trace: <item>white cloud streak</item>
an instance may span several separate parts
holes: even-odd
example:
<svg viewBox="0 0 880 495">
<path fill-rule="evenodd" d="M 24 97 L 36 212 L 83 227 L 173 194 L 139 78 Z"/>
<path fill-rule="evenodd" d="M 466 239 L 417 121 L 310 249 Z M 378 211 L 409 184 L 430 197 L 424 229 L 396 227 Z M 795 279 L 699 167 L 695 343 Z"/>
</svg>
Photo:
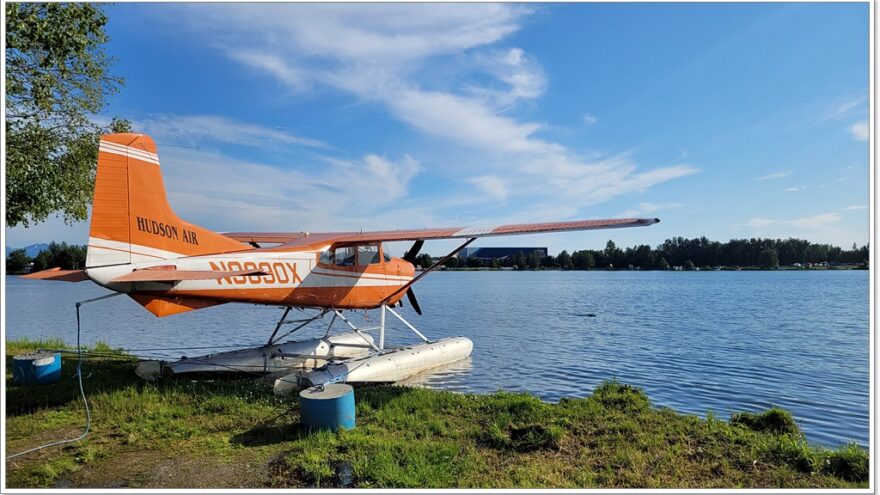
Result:
<svg viewBox="0 0 880 495">
<path fill-rule="evenodd" d="M 640 171 L 629 156 L 612 156 L 589 162 L 569 148 L 539 135 L 550 127 L 545 123 L 517 119 L 508 114 L 514 105 L 540 97 L 549 84 L 539 62 L 522 48 L 494 46 L 516 31 L 532 8 L 511 4 L 221 4 L 210 8 L 183 6 L 174 21 L 201 32 L 233 60 L 267 74 L 290 91 L 306 91 L 313 86 L 328 86 L 386 108 L 390 114 L 419 132 L 445 143 L 474 152 L 482 165 L 465 180 L 485 193 L 485 198 L 501 202 L 514 196 L 536 206 L 564 200 L 574 210 L 625 194 L 643 192 L 659 184 L 699 172 L 697 167 L 681 164 Z M 470 62 L 463 86 L 443 81 L 426 84 L 423 76 L 436 60 L 463 58 Z"/>
<path fill-rule="evenodd" d="M 808 230 L 826 227 L 831 224 L 835 224 L 841 220 L 841 216 L 837 213 L 824 213 L 819 215 L 789 220 L 777 220 L 758 217 L 750 219 L 744 226 L 759 229 L 763 229 L 769 227 L 790 227 L 799 230 Z"/>
<path fill-rule="evenodd" d="M 821 120 L 838 120 L 847 117 L 856 111 L 860 111 L 864 109 L 868 101 L 867 96 L 863 95 L 859 95 L 846 99 L 842 99 L 832 104 L 827 108 L 822 116 Z"/>
<path fill-rule="evenodd" d="M 217 230 L 252 230 L 299 229 L 299 220 L 295 212 L 299 211 L 312 230 L 357 229 L 362 219 L 387 219 L 397 201 L 406 196 L 410 183 L 421 170 L 420 164 L 407 154 L 395 160 L 371 154 L 352 160 L 323 157 L 307 171 L 272 166 L 252 161 L 232 159 L 221 154 L 192 149 L 171 148 L 160 151 L 164 177 L 172 204 L 178 214 L 189 220 Z M 371 223 L 369 228 L 385 228 L 394 223 L 380 225 Z"/>
<path fill-rule="evenodd" d="M 173 142 L 183 141 L 194 144 L 201 141 L 208 141 L 244 145 L 255 147 L 265 147 L 270 142 L 282 145 L 304 146 L 315 148 L 329 148 L 327 144 L 321 141 L 304 137 L 285 131 L 249 123 L 240 122 L 223 117 L 206 115 L 196 116 L 174 115 L 157 115 L 133 122 L 133 127 L 152 136 L 158 140 Z"/>
<path fill-rule="evenodd" d="M 793 174 L 791 171 L 784 171 L 780 172 L 777 172 L 762 176 L 756 178 L 757 181 L 764 181 L 778 179 L 787 177 Z"/>
<path fill-rule="evenodd" d="M 636 209 L 630 209 L 623 212 L 620 216 L 627 217 L 636 217 L 645 214 L 649 214 L 665 210 L 676 209 L 685 205 L 677 202 L 663 203 L 639 202 Z"/>
<path fill-rule="evenodd" d="M 867 119 L 862 121 L 858 122 L 849 127 L 849 132 L 852 138 L 858 141 L 867 142 L 869 139 L 869 128 Z"/>
</svg>

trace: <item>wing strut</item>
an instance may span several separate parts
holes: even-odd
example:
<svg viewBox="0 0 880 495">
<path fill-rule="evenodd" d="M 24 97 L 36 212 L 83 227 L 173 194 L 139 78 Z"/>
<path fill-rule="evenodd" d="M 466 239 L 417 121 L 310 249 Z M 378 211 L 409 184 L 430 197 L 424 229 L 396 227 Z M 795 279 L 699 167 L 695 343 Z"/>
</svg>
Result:
<svg viewBox="0 0 880 495">
<path fill-rule="evenodd" d="M 411 286 L 423 277 L 445 262 L 475 240 L 477 239 L 475 237 L 469 239 L 461 245 L 439 260 L 428 268 L 423 270 L 421 274 L 420 274 L 385 298 L 381 303 L 383 305 L 387 304 L 388 301 L 397 295 L 406 290 L 410 289 Z"/>
</svg>

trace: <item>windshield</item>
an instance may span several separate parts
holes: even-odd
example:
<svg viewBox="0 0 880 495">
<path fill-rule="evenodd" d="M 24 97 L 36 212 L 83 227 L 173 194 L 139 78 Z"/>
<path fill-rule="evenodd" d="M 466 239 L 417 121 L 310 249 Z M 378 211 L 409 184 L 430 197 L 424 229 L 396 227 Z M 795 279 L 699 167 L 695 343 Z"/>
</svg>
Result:
<svg viewBox="0 0 880 495">
<path fill-rule="evenodd" d="M 389 257 L 383 253 L 380 254 L 380 247 L 377 243 L 376 245 L 365 245 L 341 247 L 335 249 L 329 249 L 320 253 L 319 258 L 319 262 L 323 264 L 330 264 L 338 266 L 366 266 L 381 263 L 383 259 L 386 261 L 391 261 Z"/>
</svg>

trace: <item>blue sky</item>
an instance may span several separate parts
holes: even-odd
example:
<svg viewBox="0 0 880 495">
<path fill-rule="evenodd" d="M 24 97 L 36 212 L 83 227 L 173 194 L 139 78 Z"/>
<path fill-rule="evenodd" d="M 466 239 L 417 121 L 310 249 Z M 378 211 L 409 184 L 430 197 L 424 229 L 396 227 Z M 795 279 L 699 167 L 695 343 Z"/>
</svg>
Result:
<svg viewBox="0 0 880 495">
<path fill-rule="evenodd" d="M 661 217 L 662 223 L 648 228 L 479 240 L 479 245 L 546 245 L 553 251 L 602 247 L 609 238 L 621 245 L 657 244 L 672 236 L 704 236 L 717 240 L 748 237 L 798 237 L 845 246 L 869 242 L 868 74 L 868 4 L 327 4 L 161 4 L 108 5 L 109 53 L 118 59 L 113 71 L 127 81 L 101 118 L 117 115 L 134 121 L 135 131 L 151 134 L 157 142 L 171 203 L 180 217 L 216 230 L 367 230 L 631 216 Z M 67 226 L 55 219 L 29 229 L 7 229 L 7 244 L 14 247 L 51 240 L 85 243 L 87 223 Z M 440 255 L 447 243 L 429 244 L 425 251 Z"/>
</svg>

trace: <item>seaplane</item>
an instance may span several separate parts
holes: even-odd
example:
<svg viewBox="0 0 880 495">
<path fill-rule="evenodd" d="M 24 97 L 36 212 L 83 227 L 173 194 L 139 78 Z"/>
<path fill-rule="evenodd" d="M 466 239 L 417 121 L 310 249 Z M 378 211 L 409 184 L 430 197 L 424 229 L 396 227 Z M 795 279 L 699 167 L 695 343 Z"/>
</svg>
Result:
<svg viewBox="0 0 880 495">
<path fill-rule="evenodd" d="M 275 376 L 275 392 L 284 394 L 307 387 L 337 382 L 394 382 L 469 357 L 474 345 L 467 337 L 430 340 L 394 308 L 402 307 L 404 297 L 417 314 L 423 314 L 412 286 L 478 238 L 500 236 L 649 226 L 660 221 L 656 218 L 624 218 L 487 226 L 469 226 L 364 232 L 215 232 L 180 219 L 168 203 L 155 141 L 145 134 L 122 133 L 105 135 L 100 138 L 85 269 L 77 270 L 50 269 L 29 274 L 23 278 L 77 282 L 89 280 L 113 292 L 126 295 L 160 318 L 227 303 L 248 303 L 280 307 L 282 314 L 264 346 L 186 358 L 174 362 L 142 361 L 136 372 L 149 381 L 176 375 L 235 372 Z M 426 240 L 457 239 L 462 244 L 416 274 L 415 260 Z M 386 317 L 393 316 L 422 340 L 418 345 L 392 347 L 385 343 Z M 281 341 L 310 324 L 328 324 L 322 338 Z M 344 312 L 378 310 L 378 325 L 359 328 Z M 401 241 L 414 242 L 402 258 L 390 256 L 383 243 Z M 335 334 L 332 326 L 339 321 L 347 331 Z M 292 309 L 302 313 L 302 317 L 289 317 Z"/>
</svg>

